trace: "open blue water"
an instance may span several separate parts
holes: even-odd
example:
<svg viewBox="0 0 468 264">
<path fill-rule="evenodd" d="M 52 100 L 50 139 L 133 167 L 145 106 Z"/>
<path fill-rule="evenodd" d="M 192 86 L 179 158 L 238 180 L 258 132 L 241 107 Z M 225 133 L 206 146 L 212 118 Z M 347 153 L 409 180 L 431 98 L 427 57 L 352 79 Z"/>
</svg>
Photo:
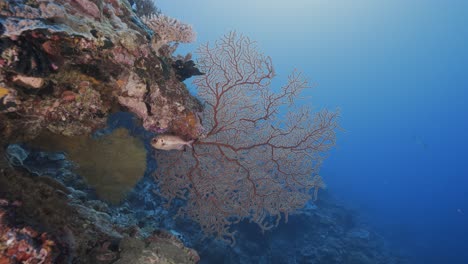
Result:
<svg viewBox="0 0 468 264">
<path fill-rule="evenodd" d="M 410 256 L 413 263 L 468 263 L 468 140 L 466 131 L 468 127 L 468 1 L 402 0 L 383 1 L 365 0 L 346 1 L 326 0 L 291 0 L 287 1 L 253 0 L 221 1 L 209 0 L 163 0 L 156 2 L 164 13 L 193 25 L 198 33 L 198 42 L 178 48 L 181 54 L 192 51 L 201 43 L 213 41 L 230 30 L 237 30 L 257 41 L 261 50 L 272 57 L 278 75 L 276 84 L 281 85 L 294 67 L 302 70 L 312 83 L 311 98 L 306 103 L 319 108 L 341 108 L 343 132 L 339 134 L 337 146 L 323 166 L 321 173 L 327 182 L 331 193 L 349 207 L 355 209 L 383 234 L 387 241 L 398 251 Z"/>
</svg>

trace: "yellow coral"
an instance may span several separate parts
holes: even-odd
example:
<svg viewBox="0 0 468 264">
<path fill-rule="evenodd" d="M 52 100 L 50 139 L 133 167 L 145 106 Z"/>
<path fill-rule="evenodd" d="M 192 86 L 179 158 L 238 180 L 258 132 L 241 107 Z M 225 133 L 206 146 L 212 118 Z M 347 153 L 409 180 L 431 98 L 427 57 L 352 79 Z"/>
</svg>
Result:
<svg viewBox="0 0 468 264">
<path fill-rule="evenodd" d="M 8 89 L 1 86 L 0 87 L 0 98 L 1 98 L 9 94 L 9 90 Z"/>
<path fill-rule="evenodd" d="M 78 166 L 77 172 L 87 181 L 89 185 L 95 189 L 97 194 L 102 199 L 114 203 L 120 202 L 144 174 L 146 167 L 146 151 L 143 144 L 140 140 L 129 135 L 128 129 L 118 128 L 111 133 L 98 139 L 94 139 L 87 136 L 68 136 L 45 134 L 40 136 L 32 142 L 33 145 L 51 151 L 66 151 L 70 159 L 75 162 Z"/>
</svg>

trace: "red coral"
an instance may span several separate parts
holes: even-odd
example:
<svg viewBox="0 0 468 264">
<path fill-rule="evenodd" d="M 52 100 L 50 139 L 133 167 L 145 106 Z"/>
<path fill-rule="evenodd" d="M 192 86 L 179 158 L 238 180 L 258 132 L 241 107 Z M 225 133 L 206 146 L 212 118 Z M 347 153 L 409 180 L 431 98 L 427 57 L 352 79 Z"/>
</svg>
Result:
<svg viewBox="0 0 468 264">
<path fill-rule="evenodd" d="M 7 220 L 11 209 L 14 208 L 16 203 L 10 203 L 7 201 L 2 199 L 0 205 L 0 264 L 22 263 L 39 264 L 44 264 L 53 263 L 53 252 L 55 248 L 55 242 L 49 238 L 46 233 L 41 233 L 31 227 L 28 226 L 20 228 L 9 224 Z"/>
<path fill-rule="evenodd" d="M 230 242 L 234 242 L 234 232 L 230 229 L 231 225 L 247 219 L 256 224 L 264 231 L 277 226 L 282 218 L 287 218 L 288 214 L 302 207 L 310 198 L 310 192 L 315 186 L 311 175 L 316 174 L 327 152 L 335 143 L 335 131 L 338 127 L 338 113 L 330 112 L 326 110 L 314 113 L 308 108 L 295 103 L 301 91 L 308 87 L 307 81 L 296 70 L 290 75 L 287 83 L 279 89 L 270 86 L 275 73 L 270 57 L 265 56 L 256 49 L 255 43 L 246 37 L 232 32 L 221 39 L 212 46 L 208 44 L 203 45 L 198 51 L 200 71 L 207 73 L 193 80 L 198 89 L 198 95 L 205 104 L 203 115 L 203 125 L 207 132 L 194 143 L 192 148 L 184 152 L 155 152 L 158 163 L 155 178 L 159 184 L 162 195 L 170 201 L 176 198 L 187 199 L 186 207 L 181 212 L 195 220 L 207 234 L 215 235 Z M 196 128 L 197 120 L 195 116 L 187 115 L 178 126 L 184 129 Z"/>
</svg>

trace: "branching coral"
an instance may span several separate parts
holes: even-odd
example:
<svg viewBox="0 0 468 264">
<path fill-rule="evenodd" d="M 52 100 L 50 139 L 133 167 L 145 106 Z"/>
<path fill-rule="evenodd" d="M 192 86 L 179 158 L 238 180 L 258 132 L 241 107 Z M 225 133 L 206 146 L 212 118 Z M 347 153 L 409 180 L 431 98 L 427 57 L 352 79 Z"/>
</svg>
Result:
<svg viewBox="0 0 468 264">
<path fill-rule="evenodd" d="M 233 240 L 233 234 L 229 229 L 231 225 L 245 219 L 255 222 L 262 230 L 267 230 L 277 225 L 282 217 L 302 207 L 310 198 L 309 191 L 316 186 L 311 177 L 318 169 L 325 154 L 335 143 L 335 129 L 337 128 L 338 114 L 325 110 L 315 113 L 304 107 L 296 107 L 294 103 L 303 89 L 307 87 L 307 81 L 296 71 L 290 75 L 287 83 L 280 89 L 271 89 L 270 82 L 275 75 L 271 59 L 258 52 L 253 42 L 246 37 L 232 32 L 216 42 L 214 46 L 204 45 L 198 50 L 199 64 L 205 75 L 196 78 L 194 83 L 198 88 L 198 93 L 206 105 L 203 115 L 203 124 L 206 129 L 206 137 L 194 142 L 192 150 L 185 152 L 157 152 L 156 157 L 159 163 L 155 176 L 161 187 L 162 194 L 170 200 L 178 198 L 187 200 L 187 207 L 182 209 L 185 214 L 199 222 L 204 231 L 224 239 Z M 279 114 L 282 109 L 287 111 L 283 114 Z"/>
<path fill-rule="evenodd" d="M 159 35 L 160 39 L 153 41 L 153 48 L 157 53 L 160 49 L 160 48 L 172 42 L 188 43 L 192 42 L 196 39 L 196 35 L 194 30 L 191 25 L 183 23 L 176 19 L 167 16 L 162 14 L 157 15 L 153 15 L 147 16 L 142 19 L 145 24 L 156 33 Z"/>
<path fill-rule="evenodd" d="M 318 198 L 318 191 L 321 187 L 321 189 L 325 189 L 326 187 L 326 185 L 323 180 L 321 176 L 320 175 L 316 175 L 312 178 L 312 182 L 311 185 L 313 186 L 314 190 L 314 200 L 315 202 Z"/>
</svg>

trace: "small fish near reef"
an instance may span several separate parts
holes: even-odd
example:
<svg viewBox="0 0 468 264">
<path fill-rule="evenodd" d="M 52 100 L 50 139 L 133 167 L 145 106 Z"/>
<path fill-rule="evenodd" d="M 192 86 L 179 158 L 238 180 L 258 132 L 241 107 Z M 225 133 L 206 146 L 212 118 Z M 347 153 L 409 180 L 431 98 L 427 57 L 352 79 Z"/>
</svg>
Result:
<svg viewBox="0 0 468 264">
<path fill-rule="evenodd" d="M 171 135 L 161 135 L 154 137 L 151 142 L 152 147 L 156 149 L 163 150 L 184 150 L 185 146 L 192 147 L 194 140 L 186 141 L 181 138 L 177 136 Z"/>
</svg>

